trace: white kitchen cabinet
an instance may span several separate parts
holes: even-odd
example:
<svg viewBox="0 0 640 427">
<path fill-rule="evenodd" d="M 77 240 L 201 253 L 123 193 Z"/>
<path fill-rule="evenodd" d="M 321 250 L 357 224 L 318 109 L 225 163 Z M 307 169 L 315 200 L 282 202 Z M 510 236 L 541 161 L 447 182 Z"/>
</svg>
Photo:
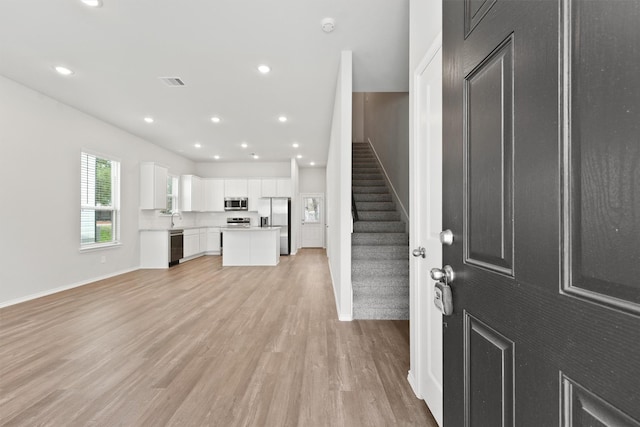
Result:
<svg viewBox="0 0 640 427">
<path fill-rule="evenodd" d="M 267 227 L 263 228 L 257 227 L 248 229 L 231 229 L 229 228 L 223 229 L 224 241 L 224 246 L 222 256 L 222 266 L 274 266 L 278 264 L 280 259 L 280 227 Z"/>
<path fill-rule="evenodd" d="M 166 269 L 169 265 L 169 238 L 167 230 L 142 230 L 140 233 L 140 268 L 145 269 Z"/>
<path fill-rule="evenodd" d="M 145 162 L 140 164 L 140 209 L 167 209 L 167 187 L 168 169 L 155 163 L 149 163 Z"/>
<path fill-rule="evenodd" d="M 261 180 L 262 187 L 261 192 L 261 197 L 292 197 L 292 187 L 290 178 L 266 178 Z"/>
<path fill-rule="evenodd" d="M 276 191 L 277 197 L 292 197 L 292 184 L 290 178 L 278 178 L 276 181 Z"/>
<path fill-rule="evenodd" d="M 203 187 L 204 203 L 203 210 L 209 212 L 220 212 L 224 211 L 224 179 L 207 178 L 202 180 L 203 182 Z"/>
<path fill-rule="evenodd" d="M 275 178 L 266 178 L 261 180 L 261 197 L 277 197 L 277 186 Z"/>
<path fill-rule="evenodd" d="M 188 229 L 184 230 L 183 239 L 183 259 L 192 257 L 200 253 L 200 236 L 199 229 Z"/>
<path fill-rule="evenodd" d="M 219 228 L 207 228 L 207 238 L 206 253 L 211 254 L 220 255 L 220 235 L 221 233 Z"/>
<path fill-rule="evenodd" d="M 207 228 L 200 228 L 199 231 L 199 248 L 198 253 L 202 253 L 206 252 L 207 246 Z"/>
<path fill-rule="evenodd" d="M 224 179 L 224 197 L 248 197 L 247 179 Z"/>
<path fill-rule="evenodd" d="M 247 192 L 248 202 L 248 211 L 258 211 L 258 204 L 259 200 L 262 196 L 262 183 L 260 179 L 248 179 L 247 182 L 248 194 Z"/>
<path fill-rule="evenodd" d="M 193 175 L 182 175 L 180 179 L 181 183 L 181 189 L 180 193 L 181 203 L 181 210 L 185 212 L 195 212 L 202 211 L 204 206 L 203 199 L 202 179 L 200 177 Z"/>
</svg>

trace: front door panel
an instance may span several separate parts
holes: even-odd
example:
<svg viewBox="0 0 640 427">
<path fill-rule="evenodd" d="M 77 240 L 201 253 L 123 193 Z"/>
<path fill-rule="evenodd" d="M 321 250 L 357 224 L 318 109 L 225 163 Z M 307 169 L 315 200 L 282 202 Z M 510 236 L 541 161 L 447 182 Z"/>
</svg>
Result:
<svg viewBox="0 0 640 427">
<path fill-rule="evenodd" d="M 443 263 L 453 266 L 454 314 L 443 319 L 444 371 L 444 424 L 448 426 L 640 426 L 640 195 L 640 3 L 636 1 L 574 0 L 516 0 L 474 1 L 444 0 L 443 48 L 443 228 L 454 230 L 454 245 L 443 247 Z"/>
</svg>

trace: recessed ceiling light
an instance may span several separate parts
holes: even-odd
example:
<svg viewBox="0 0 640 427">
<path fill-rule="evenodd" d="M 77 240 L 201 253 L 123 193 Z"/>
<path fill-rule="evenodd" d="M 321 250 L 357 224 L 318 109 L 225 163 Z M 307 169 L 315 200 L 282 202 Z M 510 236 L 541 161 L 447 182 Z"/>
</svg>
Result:
<svg viewBox="0 0 640 427">
<path fill-rule="evenodd" d="M 68 68 L 67 68 L 63 66 L 56 66 L 55 69 L 58 73 L 62 75 L 67 76 L 74 74 L 74 72 Z"/>
<path fill-rule="evenodd" d="M 150 123 L 149 124 L 154 122 L 154 119 L 151 117 L 145 117 L 144 120 L 146 123 Z"/>
<path fill-rule="evenodd" d="M 258 159 L 259 157 L 257 154 L 253 153 L 250 155 L 254 158 L 252 159 Z"/>
<path fill-rule="evenodd" d="M 294 148 L 298 148 L 299 146 L 299 144 L 297 143 L 293 143 L 292 146 Z"/>
<path fill-rule="evenodd" d="M 201 144 L 199 143 L 195 143 L 194 146 L 196 148 L 201 148 Z"/>
<path fill-rule="evenodd" d="M 102 1 L 100 0 L 81 0 L 84 4 L 90 7 L 101 7 L 102 5 Z"/>
<path fill-rule="evenodd" d="M 222 120 L 219 117 L 215 116 L 211 118 L 211 121 L 214 123 L 218 123 Z"/>
<path fill-rule="evenodd" d="M 258 66 L 258 71 L 259 69 L 260 73 L 265 74 L 269 73 L 271 70 L 269 66 L 267 65 L 262 64 Z"/>
<path fill-rule="evenodd" d="M 248 146 L 248 144 L 246 143 L 242 143 L 241 146 L 243 148 L 247 148 Z"/>
<path fill-rule="evenodd" d="M 214 155 L 213 158 L 217 160 L 221 158 L 220 157 L 219 155 Z"/>
<path fill-rule="evenodd" d="M 299 159 L 303 158 L 302 157 L 302 155 L 297 155 L 296 157 Z"/>
<path fill-rule="evenodd" d="M 310 166 L 314 166 L 315 164 L 315 162 L 310 162 Z"/>
<path fill-rule="evenodd" d="M 279 121 L 283 123 L 287 121 L 288 120 L 286 116 L 280 116 L 278 119 Z"/>
</svg>

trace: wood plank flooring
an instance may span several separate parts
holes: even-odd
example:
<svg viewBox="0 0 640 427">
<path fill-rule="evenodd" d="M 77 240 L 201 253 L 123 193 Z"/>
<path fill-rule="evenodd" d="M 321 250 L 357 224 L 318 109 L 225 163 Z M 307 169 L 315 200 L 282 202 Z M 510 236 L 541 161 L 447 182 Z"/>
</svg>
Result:
<svg viewBox="0 0 640 427">
<path fill-rule="evenodd" d="M 0 426 L 418 426 L 437 426 L 423 402 L 415 398 L 406 379 L 409 363 L 408 321 L 338 321 L 324 250 L 306 249 L 291 257 L 282 257 L 278 267 L 222 267 L 220 257 L 203 257 L 166 270 L 141 270 L 0 310 Z"/>
</svg>

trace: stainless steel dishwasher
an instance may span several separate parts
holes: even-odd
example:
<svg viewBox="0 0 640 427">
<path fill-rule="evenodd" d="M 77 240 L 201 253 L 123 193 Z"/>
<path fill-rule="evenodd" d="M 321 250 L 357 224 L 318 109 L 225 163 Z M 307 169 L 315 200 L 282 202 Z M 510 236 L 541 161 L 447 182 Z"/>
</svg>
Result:
<svg viewBox="0 0 640 427">
<path fill-rule="evenodd" d="M 184 238 L 182 229 L 170 229 L 169 232 L 169 267 L 178 264 L 180 259 L 183 258 L 183 250 Z"/>
</svg>

